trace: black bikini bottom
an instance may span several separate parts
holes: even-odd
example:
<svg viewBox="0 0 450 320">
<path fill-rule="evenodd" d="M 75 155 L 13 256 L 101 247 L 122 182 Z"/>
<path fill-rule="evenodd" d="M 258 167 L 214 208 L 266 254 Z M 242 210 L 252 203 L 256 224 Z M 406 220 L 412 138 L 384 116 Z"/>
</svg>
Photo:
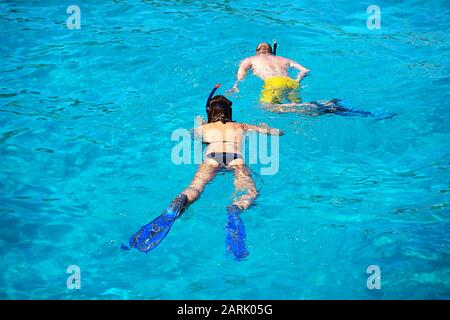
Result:
<svg viewBox="0 0 450 320">
<path fill-rule="evenodd" d="M 220 165 L 224 166 L 228 166 L 232 161 L 238 159 L 242 159 L 242 156 L 236 153 L 216 152 L 212 152 L 208 154 L 207 153 L 206 158 L 214 160 Z"/>
</svg>

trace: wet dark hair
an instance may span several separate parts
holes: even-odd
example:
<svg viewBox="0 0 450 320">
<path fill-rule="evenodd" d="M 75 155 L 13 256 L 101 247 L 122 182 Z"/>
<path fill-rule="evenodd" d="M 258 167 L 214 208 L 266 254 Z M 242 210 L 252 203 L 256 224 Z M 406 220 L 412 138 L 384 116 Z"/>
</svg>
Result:
<svg viewBox="0 0 450 320">
<path fill-rule="evenodd" d="M 232 102 L 225 97 L 221 95 L 217 95 L 212 98 L 209 102 L 207 109 L 208 123 L 218 122 L 219 121 L 223 123 L 229 122 L 233 122 L 232 119 Z"/>
</svg>

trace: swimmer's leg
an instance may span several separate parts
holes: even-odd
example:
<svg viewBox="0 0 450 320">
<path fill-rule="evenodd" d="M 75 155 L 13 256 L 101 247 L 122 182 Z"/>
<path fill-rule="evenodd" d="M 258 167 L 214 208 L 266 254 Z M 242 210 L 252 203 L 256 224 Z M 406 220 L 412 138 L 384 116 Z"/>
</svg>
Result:
<svg viewBox="0 0 450 320">
<path fill-rule="evenodd" d="M 382 120 L 394 117 L 397 113 L 390 113 L 386 112 L 380 113 L 374 113 L 367 111 L 348 108 L 342 104 L 340 99 L 334 99 L 320 102 L 315 101 L 304 103 L 291 103 L 279 104 L 265 105 L 263 106 L 266 110 L 277 113 L 296 113 L 311 116 L 318 116 L 328 114 L 334 114 L 347 117 L 351 117 L 355 116 L 362 117 L 372 117 L 376 120 Z"/>
<path fill-rule="evenodd" d="M 226 228 L 226 245 L 228 251 L 232 251 L 236 259 L 240 260 L 249 255 L 246 245 L 246 236 L 244 224 L 240 216 L 240 213 L 251 206 L 258 195 L 255 184 L 251 176 L 249 169 L 243 164 L 238 165 L 233 165 L 228 167 L 234 171 L 235 178 L 234 181 L 236 192 L 245 192 L 235 199 L 230 207 L 228 207 L 228 220 Z"/>
<path fill-rule="evenodd" d="M 263 108 L 269 111 L 276 113 L 295 113 L 304 114 L 310 116 L 317 116 L 322 114 L 318 108 L 317 103 L 313 102 L 308 102 L 304 103 L 295 103 L 273 104 L 267 104 L 263 105 Z"/>
<path fill-rule="evenodd" d="M 290 89 L 287 94 L 287 99 L 292 103 L 296 103 L 300 104 L 301 102 L 300 94 L 297 88 L 292 88 L 294 89 Z"/>
<path fill-rule="evenodd" d="M 363 111 L 350 109 L 342 105 L 341 104 L 339 99 L 331 99 L 333 100 L 321 101 L 322 102 L 315 101 L 303 103 L 288 103 L 270 106 L 267 109 L 273 112 L 282 113 L 297 113 L 306 115 L 311 116 L 317 116 L 327 114 L 335 114 L 343 116 L 352 116 L 373 117 L 374 115 L 370 112 Z"/>
<path fill-rule="evenodd" d="M 245 210 L 251 206 L 258 195 L 255 184 L 251 175 L 250 171 L 245 164 L 240 164 L 238 165 L 229 166 L 234 172 L 234 179 L 235 191 L 241 195 L 234 200 L 232 205 L 237 206 L 241 210 Z"/>
<path fill-rule="evenodd" d="M 218 165 L 209 164 L 205 163 L 200 164 L 196 173 L 193 179 L 190 184 L 182 193 L 186 195 L 189 203 L 190 204 L 197 200 L 203 191 L 206 184 L 210 182 L 214 178 L 219 167 Z"/>
<path fill-rule="evenodd" d="M 218 165 L 207 164 L 203 163 L 199 167 L 189 187 L 176 197 L 161 215 L 148 224 L 144 226 L 130 238 L 129 245 L 141 251 L 146 253 L 158 246 L 161 241 L 165 238 L 174 223 L 181 215 L 188 205 L 195 201 L 199 197 L 205 186 L 215 175 Z"/>
</svg>

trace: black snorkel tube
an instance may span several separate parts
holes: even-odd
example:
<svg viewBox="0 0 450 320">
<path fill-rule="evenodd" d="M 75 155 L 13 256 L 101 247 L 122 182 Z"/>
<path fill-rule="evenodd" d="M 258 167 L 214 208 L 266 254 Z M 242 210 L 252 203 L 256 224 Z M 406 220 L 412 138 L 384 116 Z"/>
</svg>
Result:
<svg viewBox="0 0 450 320">
<path fill-rule="evenodd" d="M 277 49 L 277 41 L 275 38 L 273 41 L 273 55 L 276 55 Z"/>
<path fill-rule="evenodd" d="M 220 84 L 216 84 L 210 93 L 206 102 L 206 109 L 208 112 L 209 104 L 210 101 L 214 95 L 216 91 L 220 86 Z"/>
</svg>

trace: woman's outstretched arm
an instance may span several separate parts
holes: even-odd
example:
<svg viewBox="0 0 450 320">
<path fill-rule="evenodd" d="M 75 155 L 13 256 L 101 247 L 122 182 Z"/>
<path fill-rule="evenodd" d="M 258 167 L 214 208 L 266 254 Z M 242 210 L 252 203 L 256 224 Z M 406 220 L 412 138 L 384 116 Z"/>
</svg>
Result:
<svg viewBox="0 0 450 320">
<path fill-rule="evenodd" d="M 267 126 L 258 126 L 246 124 L 243 124 L 243 127 L 244 131 L 249 132 L 257 132 L 270 135 L 277 135 L 281 136 L 285 133 L 281 130 L 275 128 L 271 128 Z"/>
</svg>

